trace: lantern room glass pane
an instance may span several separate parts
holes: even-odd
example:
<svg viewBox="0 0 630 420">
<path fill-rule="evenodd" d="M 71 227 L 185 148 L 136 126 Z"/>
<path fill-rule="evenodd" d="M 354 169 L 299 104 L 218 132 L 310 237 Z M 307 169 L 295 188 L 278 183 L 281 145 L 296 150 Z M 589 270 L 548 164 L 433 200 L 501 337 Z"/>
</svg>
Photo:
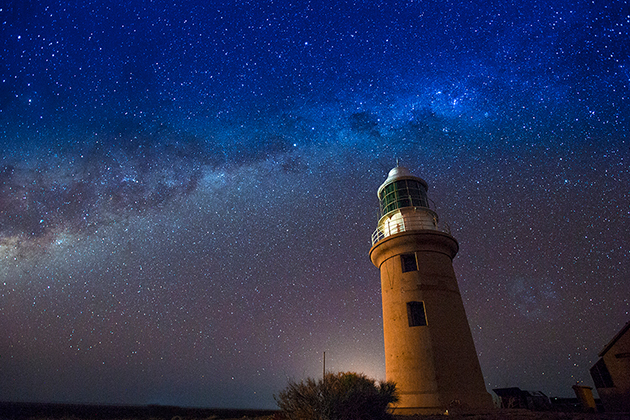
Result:
<svg viewBox="0 0 630 420">
<path fill-rule="evenodd" d="M 381 207 L 384 214 L 388 213 L 397 209 L 407 207 L 429 207 L 425 188 L 420 182 L 410 179 L 395 181 L 388 185 L 382 190 L 380 195 Z"/>
</svg>

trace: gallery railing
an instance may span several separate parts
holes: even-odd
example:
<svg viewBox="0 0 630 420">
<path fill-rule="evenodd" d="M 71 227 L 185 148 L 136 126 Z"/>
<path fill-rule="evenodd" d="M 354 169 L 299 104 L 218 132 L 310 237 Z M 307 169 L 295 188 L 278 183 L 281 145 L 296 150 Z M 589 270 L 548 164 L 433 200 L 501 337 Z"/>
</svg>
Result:
<svg viewBox="0 0 630 420">
<path fill-rule="evenodd" d="M 450 226 L 444 222 L 429 221 L 416 219 L 409 219 L 394 223 L 388 223 L 376 229 L 372 235 L 372 245 L 374 245 L 381 240 L 392 235 L 409 231 L 424 230 L 433 230 L 451 234 Z"/>
</svg>

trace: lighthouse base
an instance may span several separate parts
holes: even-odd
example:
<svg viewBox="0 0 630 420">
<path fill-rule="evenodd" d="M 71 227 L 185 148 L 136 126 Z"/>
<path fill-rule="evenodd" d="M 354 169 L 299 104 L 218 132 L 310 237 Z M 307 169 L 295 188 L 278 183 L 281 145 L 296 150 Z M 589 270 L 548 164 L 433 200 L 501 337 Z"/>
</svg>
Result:
<svg viewBox="0 0 630 420">
<path fill-rule="evenodd" d="M 400 415 L 436 415 L 451 414 L 455 413 L 464 414 L 487 412 L 494 408 L 492 397 L 487 392 L 478 395 L 471 400 L 470 395 L 467 396 L 468 403 L 455 398 L 446 403 L 440 400 L 439 394 L 425 394 L 403 393 L 400 396 L 400 401 L 396 404 L 392 404 L 389 409 L 391 414 Z"/>
</svg>

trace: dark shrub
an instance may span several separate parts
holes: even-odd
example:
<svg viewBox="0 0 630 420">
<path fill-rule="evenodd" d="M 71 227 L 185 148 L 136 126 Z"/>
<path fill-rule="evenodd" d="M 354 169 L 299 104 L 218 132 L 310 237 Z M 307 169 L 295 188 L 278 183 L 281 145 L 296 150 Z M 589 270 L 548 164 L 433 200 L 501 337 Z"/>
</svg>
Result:
<svg viewBox="0 0 630 420">
<path fill-rule="evenodd" d="M 394 382 L 378 382 L 361 374 L 345 372 L 343 373 L 327 373 L 324 378 L 317 381 L 310 378 L 298 383 L 290 381 L 287 387 L 276 396 L 274 396 L 279 407 L 289 420 L 369 420 L 392 419 L 387 410 L 388 404 L 397 402 L 398 398 Z"/>
</svg>

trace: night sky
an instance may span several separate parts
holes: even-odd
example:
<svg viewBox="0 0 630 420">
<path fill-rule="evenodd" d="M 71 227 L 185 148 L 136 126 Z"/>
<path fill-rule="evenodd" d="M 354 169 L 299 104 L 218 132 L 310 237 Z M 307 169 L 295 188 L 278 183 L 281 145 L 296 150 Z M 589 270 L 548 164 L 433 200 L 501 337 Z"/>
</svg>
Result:
<svg viewBox="0 0 630 420">
<path fill-rule="evenodd" d="M 0 400 L 259 408 L 275 408 L 273 397 L 291 379 L 321 376 L 323 351 L 329 371 L 359 371 L 378 379 L 385 379 L 379 273 L 369 260 L 370 237 L 377 224 L 377 189 L 397 161 L 427 181 L 436 210 L 461 245 L 454 264 L 487 388 L 515 386 L 553 396 L 572 396 L 575 382 L 593 385 L 588 372 L 601 349 L 630 318 L 630 6 L 624 1 L 422 1 L 192 1 L 69 1 L 5 0 L 0 8 Z"/>
</svg>

